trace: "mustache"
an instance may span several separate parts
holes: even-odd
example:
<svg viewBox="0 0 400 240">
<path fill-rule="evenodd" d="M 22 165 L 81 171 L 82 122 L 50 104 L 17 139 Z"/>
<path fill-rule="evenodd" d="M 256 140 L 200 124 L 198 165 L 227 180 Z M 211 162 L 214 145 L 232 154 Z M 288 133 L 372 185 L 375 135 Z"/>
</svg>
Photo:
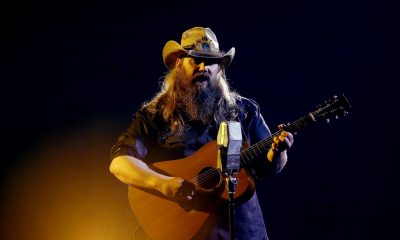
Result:
<svg viewBox="0 0 400 240">
<path fill-rule="evenodd" d="M 209 81 L 210 79 L 210 74 L 206 72 L 199 72 L 195 74 L 194 73 L 193 80 L 194 82 L 199 81 Z"/>
</svg>

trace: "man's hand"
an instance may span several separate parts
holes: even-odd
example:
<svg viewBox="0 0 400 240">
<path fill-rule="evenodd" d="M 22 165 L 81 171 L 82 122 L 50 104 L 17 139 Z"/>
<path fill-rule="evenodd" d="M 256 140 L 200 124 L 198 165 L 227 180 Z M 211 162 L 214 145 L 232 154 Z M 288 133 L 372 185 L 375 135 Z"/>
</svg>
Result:
<svg viewBox="0 0 400 240">
<path fill-rule="evenodd" d="M 192 199 L 194 195 L 194 185 L 190 182 L 178 177 L 172 177 L 162 182 L 160 192 L 164 194 L 166 196 L 178 202 L 187 201 L 193 200 Z"/>
<path fill-rule="evenodd" d="M 193 209 L 195 207 L 193 201 L 192 201 L 194 196 L 195 188 L 194 184 L 181 178 L 177 177 L 171 177 L 164 181 L 163 182 L 161 186 L 161 190 L 160 190 L 164 195 L 178 203 L 185 211 L 189 211 Z"/>
<path fill-rule="evenodd" d="M 270 149 L 267 154 L 268 161 L 272 161 L 284 151 L 290 148 L 292 145 L 294 141 L 294 137 L 293 136 L 290 132 L 282 131 L 280 135 L 273 138 L 273 142 Z M 286 129 L 285 128 L 285 125 L 281 124 L 277 127 L 282 130 Z"/>
</svg>

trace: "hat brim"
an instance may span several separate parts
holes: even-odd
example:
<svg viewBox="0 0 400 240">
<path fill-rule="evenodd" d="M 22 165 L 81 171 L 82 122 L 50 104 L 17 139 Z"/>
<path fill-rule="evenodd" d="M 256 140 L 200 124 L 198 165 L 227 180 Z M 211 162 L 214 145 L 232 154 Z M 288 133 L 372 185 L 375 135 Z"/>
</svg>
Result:
<svg viewBox="0 0 400 240">
<path fill-rule="evenodd" d="M 221 52 L 213 52 L 211 53 L 195 51 L 188 51 L 185 49 L 178 43 L 176 41 L 170 40 L 165 45 L 163 49 L 163 61 L 165 66 L 170 70 L 174 68 L 177 58 L 188 56 L 200 58 L 206 58 L 221 59 L 221 63 L 227 68 L 231 63 L 234 57 L 235 53 L 235 49 L 233 46 L 227 53 Z"/>
</svg>

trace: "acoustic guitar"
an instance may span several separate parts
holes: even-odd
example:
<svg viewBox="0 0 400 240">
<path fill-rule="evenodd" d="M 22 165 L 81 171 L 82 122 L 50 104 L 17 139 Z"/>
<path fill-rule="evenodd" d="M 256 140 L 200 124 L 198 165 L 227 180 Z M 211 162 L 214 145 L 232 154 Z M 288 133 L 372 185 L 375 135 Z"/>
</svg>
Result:
<svg viewBox="0 0 400 240">
<path fill-rule="evenodd" d="M 181 177 L 191 184 L 195 189 L 193 204 L 189 206 L 181 205 L 165 197 L 161 194 L 157 192 L 130 186 L 128 190 L 129 202 L 132 210 L 140 224 L 151 239 L 156 240 L 164 240 L 168 239 L 179 240 L 187 240 L 192 238 L 198 232 L 214 209 L 224 202 L 229 201 L 229 196 L 227 192 L 225 178 L 217 167 L 218 150 L 217 141 L 211 141 L 206 144 L 191 156 L 181 159 L 158 162 L 150 165 L 151 168 L 161 173 L 172 176 Z M 235 195 L 235 202 L 247 201 L 254 193 L 255 186 L 253 178 L 246 169 L 260 154 L 265 154 L 270 149 L 274 136 L 278 136 L 283 130 L 279 130 L 268 137 L 246 148 L 244 147 L 240 154 L 241 169 L 236 176 L 238 180 Z M 317 109 L 291 123 L 287 124 L 287 131 L 295 134 L 306 127 L 321 120 L 329 121 L 332 117 L 346 116 L 351 107 L 348 101 L 344 95 L 339 95 L 332 98 L 317 106 Z"/>
</svg>

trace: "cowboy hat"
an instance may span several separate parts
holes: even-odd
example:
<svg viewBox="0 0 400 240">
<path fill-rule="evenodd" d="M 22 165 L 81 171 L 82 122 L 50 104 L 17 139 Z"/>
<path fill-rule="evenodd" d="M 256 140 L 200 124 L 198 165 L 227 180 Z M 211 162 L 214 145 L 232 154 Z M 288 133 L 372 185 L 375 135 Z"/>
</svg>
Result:
<svg viewBox="0 0 400 240">
<path fill-rule="evenodd" d="M 163 49 L 162 55 L 164 64 L 168 69 L 172 69 L 175 67 L 176 59 L 183 57 L 188 56 L 196 58 L 206 58 L 210 59 L 221 60 L 221 63 L 227 68 L 232 61 L 235 54 L 235 48 L 233 47 L 226 53 L 219 50 L 219 45 L 216 36 L 210 28 L 198 27 L 194 27 L 182 33 L 181 44 L 175 41 L 171 40 L 166 43 Z"/>
</svg>

